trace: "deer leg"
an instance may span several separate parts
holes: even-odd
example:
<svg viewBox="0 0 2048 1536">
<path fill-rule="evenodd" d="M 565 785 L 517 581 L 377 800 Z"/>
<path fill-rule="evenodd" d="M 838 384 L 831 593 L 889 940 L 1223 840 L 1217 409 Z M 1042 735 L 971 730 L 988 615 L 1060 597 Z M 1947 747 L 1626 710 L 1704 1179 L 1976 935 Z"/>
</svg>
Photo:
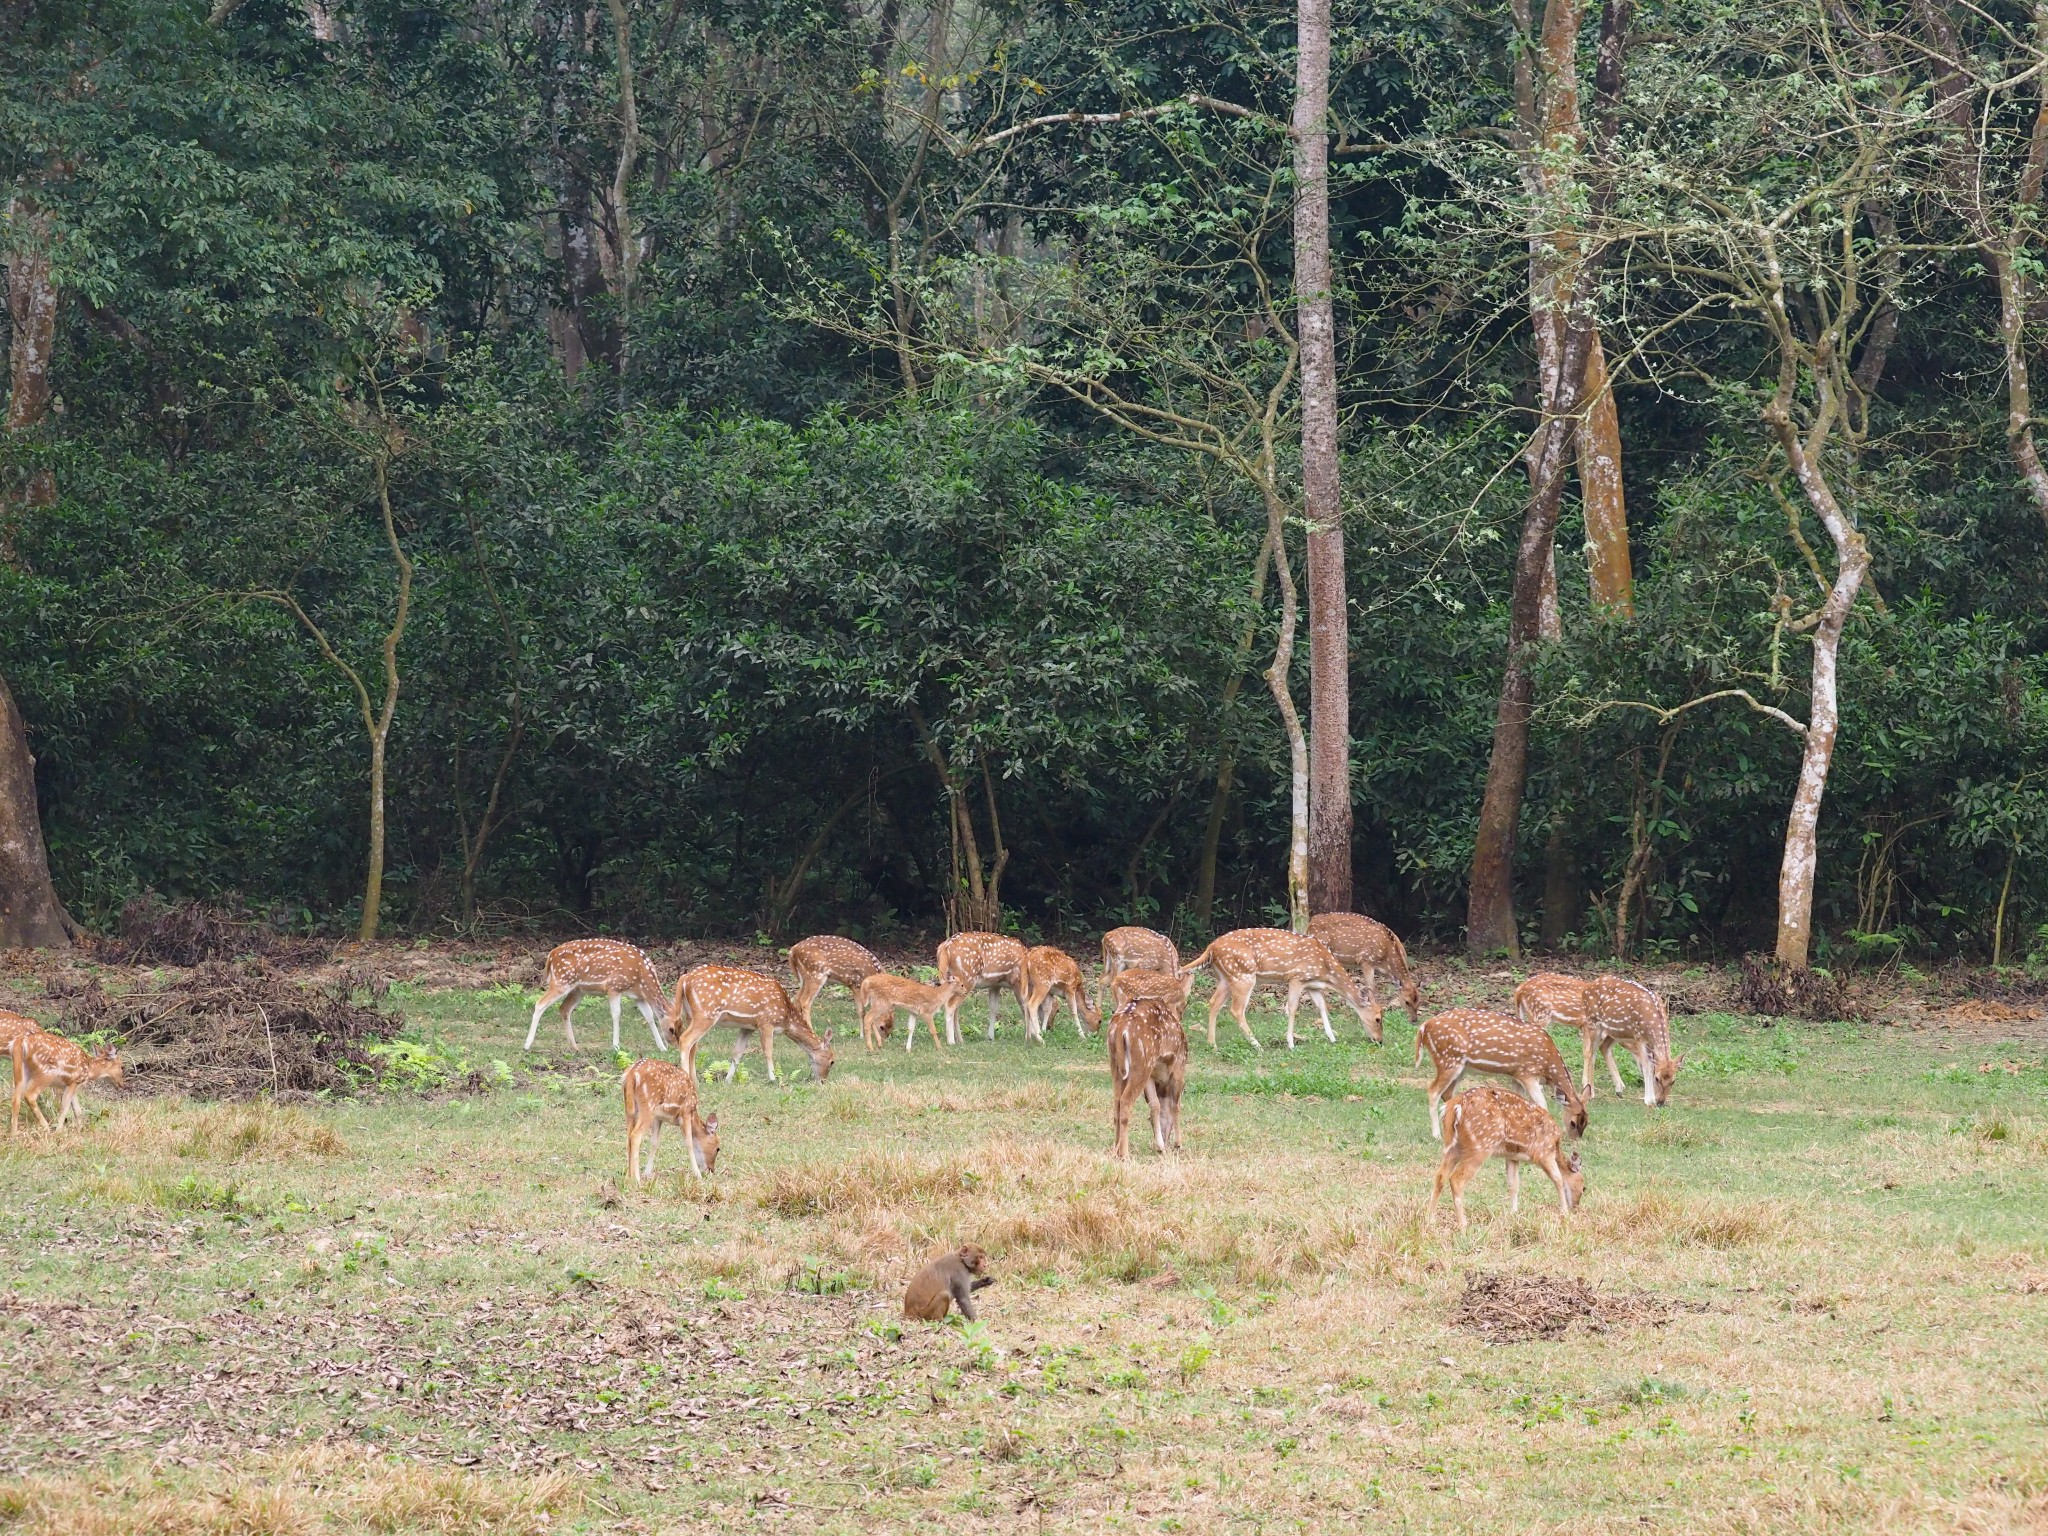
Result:
<svg viewBox="0 0 2048 1536">
<path fill-rule="evenodd" d="M 657 1051 L 664 1051 L 669 1047 L 657 1021 L 657 1015 L 652 1005 L 645 1000 L 636 998 L 636 1005 L 648 1026 L 656 1044 Z"/>
<path fill-rule="evenodd" d="M 1461 1156 L 1450 1170 L 1449 1179 L 1459 1231 L 1465 1231 L 1469 1225 L 1463 1198 L 1465 1188 L 1472 1178 L 1477 1168 L 1469 1157 Z"/>
<path fill-rule="evenodd" d="M 1544 1085 L 1540 1079 L 1532 1076 L 1515 1079 L 1524 1095 L 1539 1108 L 1547 1110 L 1548 1108 Z"/>
<path fill-rule="evenodd" d="M 609 995 L 609 1001 L 613 1032 L 612 1050 L 615 1055 L 619 1052 L 621 1045 L 620 1035 L 623 998 L 622 994 L 614 993 Z"/>
<path fill-rule="evenodd" d="M 1128 1158 L 1128 1127 L 1131 1110 L 1131 1101 L 1120 1083 L 1115 1090 L 1113 1118 L 1113 1155 L 1120 1161 Z"/>
<path fill-rule="evenodd" d="M 637 1120 L 629 1114 L 627 1134 L 629 1165 L 629 1176 L 633 1184 L 637 1186 L 642 1183 L 641 1170 L 641 1131 Z"/>
<path fill-rule="evenodd" d="M 579 1049 L 573 1030 L 573 1016 L 576 1008 L 582 999 L 582 992 L 578 990 L 570 993 L 567 998 L 563 1012 L 567 1042 L 571 1049 Z"/>
<path fill-rule="evenodd" d="M 1290 982 L 1286 1000 L 1286 1041 L 1289 1051 L 1296 1049 L 1295 1028 L 1295 1020 L 1303 990 L 1303 983 L 1298 979 Z"/>
<path fill-rule="evenodd" d="M 777 1081 L 774 1059 L 774 1041 L 776 1030 L 772 1024 L 764 1024 L 757 1031 L 760 1039 L 769 1080 L 772 1084 Z"/>
<path fill-rule="evenodd" d="M 1635 1046 L 1634 1051 L 1642 1078 L 1644 1102 L 1647 1107 L 1656 1107 L 1654 1070 L 1651 1052 L 1646 1042 L 1640 1042 Z"/>
<path fill-rule="evenodd" d="M 557 985 L 545 991 L 534 1007 L 529 1032 L 522 1049 L 531 1051 L 542 1018 L 545 1012 L 571 993 L 573 989 Z"/>
<path fill-rule="evenodd" d="M 946 1027 L 945 1032 L 945 1040 L 948 1045 L 958 1045 L 960 1041 L 957 1022 L 958 999 L 946 1005 L 944 1011 Z M 941 977 L 942 983 L 946 979 Z"/>
<path fill-rule="evenodd" d="M 1512 1157 L 1506 1160 L 1506 1179 L 1511 1198 L 1511 1214 L 1519 1214 L 1519 1176 L 1520 1162 Z"/>
<path fill-rule="evenodd" d="M 1318 990 L 1309 994 L 1315 1005 L 1328 1042 L 1334 1044 L 1338 1041 L 1331 1022 L 1327 1006 L 1327 997 L 1324 991 Z M 1360 1020 L 1364 1023 L 1364 1014 L 1360 1012 Z"/>
<path fill-rule="evenodd" d="M 1167 1154 L 1166 1123 L 1167 1112 L 1163 1098 L 1155 1085 L 1148 1084 L 1147 1093 L 1150 1104 L 1152 1126 L 1157 1154 L 1163 1157 Z"/>
<path fill-rule="evenodd" d="M 1216 1046 L 1216 1028 L 1218 1017 L 1226 1001 L 1226 980 L 1219 974 L 1212 996 L 1208 1020 L 1208 1042 L 1212 1049 Z"/>
<path fill-rule="evenodd" d="M 1442 1140 L 1443 1101 L 1456 1086 L 1464 1074 L 1464 1065 L 1460 1062 L 1454 1067 L 1447 1062 L 1438 1067 L 1437 1073 L 1428 1090 L 1428 1104 L 1433 1138 Z"/>
<path fill-rule="evenodd" d="M 1594 1096 L 1594 1079 L 1596 1060 L 1596 1047 L 1594 1031 L 1587 1029 L 1582 1031 L 1584 1059 L 1584 1069 L 1582 1075 L 1582 1099 L 1589 1104 Z"/>
<path fill-rule="evenodd" d="M 1625 1096 L 1626 1088 L 1615 1059 L 1614 1050 L 1615 1041 L 1611 1038 L 1603 1040 L 1601 1048 L 1613 1080 L 1616 1094 Z"/>
<path fill-rule="evenodd" d="M 988 1021 L 986 1038 L 991 1041 L 996 1038 L 998 1018 L 998 1006 L 1000 994 L 996 987 L 990 986 L 988 990 Z M 1017 996 L 1021 1008 L 1023 1004 L 1021 991 Z"/>
<path fill-rule="evenodd" d="M 803 1017 L 807 1028 L 815 1028 L 813 1021 L 813 1005 L 827 979 L 821 974 L 807 974 L 803 977 L 797 1000 L 797 1006 Z"/>
<path fill-rule="evenodd" d="M 1249 1027 L 1246 1015 L 1256 984 L 1257 976 L 1248 976 L 1234 979 L 1231 983 L 1231 1004 L 1234 1015 L 1245 1038 L 1257 1049 L 1263 1048 Z"/>
</svg>

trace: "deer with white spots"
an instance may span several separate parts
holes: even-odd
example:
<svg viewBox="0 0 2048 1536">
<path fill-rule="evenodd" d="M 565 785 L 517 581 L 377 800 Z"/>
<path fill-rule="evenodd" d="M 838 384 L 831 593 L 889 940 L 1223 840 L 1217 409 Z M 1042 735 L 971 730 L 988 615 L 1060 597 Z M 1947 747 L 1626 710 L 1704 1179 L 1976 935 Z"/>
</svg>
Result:
<svg viewBox="0 0 2048 1536">
<path fill-rule="evenodd" d="M 1336 1036 L 1329 1017 L 1327 998 L 1332 992 L 1351 1007 L 1376 1045 L 1383 1037 L 1379 1018 L 1369 1017 L 1354 982 L 1324 944 L 1310 935 L 1266 927 L 1236 930 L 1219 937 L 1181 970 L 1184 979 L 1206 966 L 1218 977 L 1208 1018 L 1209 1044 L 1214 1047 L 1217 1017 L 1227 1001 L 1244 1036 L 1258 1049 L 1260 1044 L 1248 1026 L 1246 1012 L 1256 986 L 1286 984 L 1286 1037 L 1289 1050 L 1295 1049 L 1295 1016 L 1304 996 L 1314 1003 L 1327 1038 L 1335 1044 Z"/>
<path fill-rule="evenodd" d="M 642 1059 L 627 1070 L 622 1080 L 627 1126 L 629 1164 L 632 1181 L 637 1186 L 652 1176 L 662 1125 L 671 1124 L 682 1130 L 689 1153 L 692 1171 L 699 1180 L 714 1170 L 719 1151 L 718 1116 L 701 1117 L 696 1084 L 689 1071 L 656 1059 Z M 645 1171 L 643 1175 L 641 1148 L 646 1139 Z"/>
<path fill-rule="evenodd" d="M 1537 1108 L 1547 1110 L 1545 1087 L 1554 1090 L 1566 1105 L 1572 1135 L 1582 1136 L 1588 1122 L 1585 1106 L 1555 1045 L 1547 1033 L 1513 1015 L 1475 1008 L 1454 1008 L 1424 1021 L 1416 1036 L 1415 1062 L 1418 1066 L 1426 1049 L 1435 1063 L 1436 1074 L 1427 1092 L 1432 1135 L 1442 1135 L 1442 1102 L 1467 1072 L 1489 1073 L 1514 1079 Z"/>
<path fill-rule="evenodd" d="M 548 954 L 542 978 L 543 993 L 535 1005 L 524 1049 L 531 1050 L 542 1018 L 548 1009 L 561 1003 L 568 1044 L 573 1049 L 578 1048 L 573 1029 L 573 1013 L 584 996 L 603 995 L 609 999 L 612 1025 L 612 1050 L 620 1050 L 621 1003 L 630 998 L 640 1010 L 656 1040 L 657 1048 L 667 1050 L 671 1042 L 661 1034 L 660 1011 L 667 999 L 649 957 L 637 946 L 610 939 L 586 939 L 560 944 Z"/>
<path fill-rule="evenodd" d="M 78 1093 L 86 1082 L 103 1079 L 118 1085 L 123 1082 L 123 1067 L 116 1050 L 93 1054 L 69 1040 L 37 1028 L 16 1033 L 10 1047 L 14 1083 L 10 1122 L 10 1137 L 18 1133 L 20 1104 L 26 1099 L 45 1131 L 59 1132 L 75 1112 L 82 1126 L 84 1115 L 78 1104 Z M 40 1094 L 52 1088 L 58 1092 L 61 1106 L 54 1128 L 41 1107 Z"/>
<path fill-rule="evenodd" d="M 1033 1039 L 1041 1039 L 1057 1011 L 1056 992 L 1065 996 L 1079 1036 L 1083 1038 L 1101 1028 L 1101 1015 L 1085 995 L 1081 967 L 1069 954 L 1054 946 L 1040 945 L 1027 949 L 1023 974 L 1023 996 L 1027 1029 Z"/>
<path fill-rule="evenodd" d="M 1142 1096 L 1150 1106 L 1155 1147 L 1162 1156 L 1181 1145 L 1179 1117 L 1190 1052 L 1187 1037 L 1178 1010 L 1158 1001 L 1139 999 L 1120 1007 L 1110 1020 L 1106 1031 L 1114 1097 L 1113 1120 L 1113 1154 L 1120 1160 L 1128 1158 L 1130 1121 L 1135 1103 Z"/>
<path fill-rule="evenodd" d="M 939 984 L 957 988 L 957 997 L 945 1006 L 947 1042 L 956 1045 L 961 1043 L 957 1015 L 960 1006 L 977 990 L 989 993 L 988 1039 L 996 1037 L 998 995 L 1005 990 L 1014 993 L 1028 1020 L 1030 1014 L 1025 1002 L 1023 975 L 1026 956 L 1025 946 L 1014 938 L 982 931 L 968 931 L 955 934 L 939 944 L 936 957 Z"/>
<path fill-rule="evenodd" d="M 856 996 L 864 1044 L 870 1050 L 877 1049 L 894 1025 L 895 1014 L 900 1011 L 910 1015 L 905 1047 L 907 1053 L 913 1047 L 920 1021 L 931 1033 L 935 1047 L 945 1043 L 935 1018 L 950 1004 L 956 1004 L 965 993 L 955 985 L 942 987 L 881 972 L 862 981 Z"/>
<path fill-rule="evenodd" d="M 779 981 L 752 971 L 721 965 L 704 965 L 693 968 L 678 980 L 666 1021 L 684 1065 L 695 1080 L 697 1048 L 708 1033 L 723 1022 L 733 1025 L 737 1032 L 735 1051 L 725 1079 L 732 1082 L 754 1035 L 760 1037 L 770 1082 L 777 1081 L 772 1042 L 777 1034 L 785 1035 L 808 1054 L 814 1079 L 821 1082 L 828 1077 L 834 1061 L 830 1032 L 814 1033 Z"/>
<path fill-rule="evenodd" d="M 1307 932 L 1323 942 L 1340 964 L 1359 970 L 1363 994 L 1375 1017 L 1384 1016 L 1375 991 L 1378 973 L 1384 970 L 1399 987 L 1399 998 L 1412 1024 L 1420 1021 L 1419 987 L 1402 942 L 1383 922 L 1351 912 L 1331 912 L 1311 916 Z"/>
<path fill-rule="evenodd" d="M 1523 982 L 1514 995 L 1514 1004 L 1522 1019 L 1542 1027 L 1571 1027 L 1581 1032 L 1584 1055 L 1582 1093 L 1586 1100 L 1593 1098 L 1596 1054 L 1604 1055 L 1617 1094 L 1627 1093 L 1614 1056 L 1614 1046 L 1621 1043 L 1636 1059 L 1642 1074 L 1645 1106 L 1665 1107 L 1683 1058 L 1672 1054 L 1667 1006 L 1655 992 L 1640 983 L 1604 974 L 1583 980 L 1557 973 L 1540 973 Z"/>
<path fill-rule="evenodd" d="M 856 993 L 866 979 L 882 972 L 883 967 L 875 955 L 857 942 L 837 935 L 818 935 L 801 940 L 789 950 L 789 964 L 799 987 L 795 999 L 807 1025 L 814 1027 L 813 1004 L 826 984 L 839 984 Z"/>
<path fill-rule="evenodd" d="M 1101 989 L 1111 986 L 1115 977 L 1124 971 L 1138 969 L 1173 974 L 1180 969 L 1177 946 L 1169 936 L 1151 929 L 1137 926 L 1122 926 L 1106 932 L 1101 941 L 1101 971 L 1097 999 L 1098 1010 L 1104 1006 Z"/>
<path fill-rule="evenodd" d="M 1134 968 L 1119 971 L 1111 979 L 1109 985 L 1113 1003 L 1111 1013 L 1136 999 L 1142 998 L 1162 1002 L 1173 1008 L 1177 1016 L 1185 1007 L 1192 980 L 1192 972 L 1185 977 L 1150 969 Z"/>
<path fill-rule="evenodd" d="M 1519 1211 L 1519 1168 L 1526 1161 L 1540 1168 L 1557 1186 L 1562 1214 L 1566 1216 L 1583 1200 L 1584 1177 L 1577 1150 L 1565 1151 L 1557 1124 L 1540 1106 L 1504 1090 L 1482 1085 L 1460 1095 L 1443 1108 L 1442 1137 L 1445 1149 L 1433 1184 L 1431 1203 L 1435 1207 L 1447 1182 L 1451 1189 L 1460 1231 L 1468 1226 L 1463 1197 L 1465 1188 L 1493 1156 L 1504 1158 L 1512 1212 Z"/>
</svg>

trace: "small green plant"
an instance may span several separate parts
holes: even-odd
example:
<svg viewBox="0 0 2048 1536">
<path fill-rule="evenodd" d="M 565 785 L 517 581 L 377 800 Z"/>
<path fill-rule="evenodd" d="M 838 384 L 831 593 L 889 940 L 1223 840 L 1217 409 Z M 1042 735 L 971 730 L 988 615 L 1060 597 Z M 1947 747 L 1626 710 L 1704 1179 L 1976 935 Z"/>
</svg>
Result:
<svg viewBox="0 0 2048 1536">
<path fill-rule="evenodd" d="M 744 1290 L 719 1277 L 712 1277 L 705 1282 L 702 1289 L 704 1299 L 713 1301 L 736 1300 L 744 1300 L 746 1295 Z"/>
<path fill-rule="evenodd" d="M 1183 1389 L 1188 1386 L 1212 1357 L 1213 1351 L 1209 1345 L 1197 1343 L 1189 1346 L 1182 1351 L 1177 1362 L 1177 1373 Z"/>
<path fill-rule="evenodd" d="M 985 1323 L 979 1320 L 970 1322 L 959 1318 L 959 1330 L 962 1338 L 971 1352 L 972 1362 L 978 1370 L 992 1370 L 1000 1363 L 1002 1356 L 1001 1351 L 989 1334 Z"/>
<path fill-rule="evenodd" d="M 797 1293 L 823 1296 L 842 1294 L 855 1288 L 855 1277 L 846 1272 L 826 1269 L 822 1261 L 802 1260 L 787 1278 L 786 1288 Z"/>
</svg>

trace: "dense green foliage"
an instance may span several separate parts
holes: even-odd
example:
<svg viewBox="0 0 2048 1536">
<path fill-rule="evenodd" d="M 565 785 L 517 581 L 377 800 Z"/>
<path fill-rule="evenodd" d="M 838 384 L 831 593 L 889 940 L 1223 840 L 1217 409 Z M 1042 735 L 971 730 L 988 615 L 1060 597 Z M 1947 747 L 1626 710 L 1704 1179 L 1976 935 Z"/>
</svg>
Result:
<svg viewBox="0 0 2048 1536">
<path fill-rule="evenodd" d="M 1220 762 L 1228 758 L 1214 925 L 1273 912 L 1284 858 L 1287 753 L 1264 682 L 1277 601 L 1251 579 L 1265 513 L 1234 463 L 1106 418 L 1103 391 L 1249 444 L 1246 405 L 1283 375 L 1263 305 L 1287 285 L 1287 153 L 1269 122 L 1186 107 L 1129 122 L 980 138 L 1040 113 L 1155 107 L 1191 91 L 1286 116 L 1292 8 L 1184 7 L 629 6 L 639 144 L 623 180 L 617 43 L 606 15 L 548 0 L 175 4 L 53 4 L 0 10 L 0 151 L 10 252 L 50 219 L 60 411 L 6 445 L 8 476 L 50 468 L 59 499 L 20 516 L 0 579 L 0 664 L 30 721 L 59 889 L 82 919 L 103 923 L 138 891 L 243 899 L 297 923 L 340 923 L 361 895 L 367 753 L 348 663 L 376 687 L 398 579 L 375 488 L 382 469 L 414 582 L 390 752 L 392 919 L 419 928 L 488 914 L 720 932 L 933 924 L 959 854 L 936 761 L 948 763 L 989 857 L 999 815 L 1004 900 L 1025 924 L 1201 920 L 1191 907 Z M 1700 187 L 1780 200 L 1833 151 L 1791 160 L 1779 142 L 1827 109 L 1824 73 L 1752 45 L 1773 20 L 1671 3 L 1638 18 L 1625 210 L 1647 234 L 1609 289 L 1637 582 L 1632 621 L 1587 612 L 1574 512 L 1559 539 L 1564 638 L 1544 654 L 1520 902 L 1533 932 L 1547 884 L 1575 943 L 1609 944 L 1624 870 L 1644 871 L 1636 941 L 1735 950 L 1767 934 L 1797 743 L 1736 701 L 1660 722 L 1648 711 L 1736 685 L 1802 712 L 1807 643 L 1775 616 L 1813 590 L 1758 408 L 1768 353 L 1736 305 L 1698 299 Z M 1525 238 L 1510 154 L 1512 20 L 1422 7 L 1339 11 L 1337 242 L 1342 272 L 1359 905 L 1446 940 L 1456 935 L 1498 683 L 1530 397 Z M 1818 924 L 1830 953 L 1989 949 L 2001 899 L 2008 950 L 2048 918 L 2043 531 L 2005 449 L 1995 293 L 1940 202 L 1934 159 L 1909 146 L 1891 160 L 1896 216 L 1925 222 L 1868 429 L 1836 464 L 1877 563 L 1844 645 L 1844 729 L 1823 819 Z"/>
</svg>

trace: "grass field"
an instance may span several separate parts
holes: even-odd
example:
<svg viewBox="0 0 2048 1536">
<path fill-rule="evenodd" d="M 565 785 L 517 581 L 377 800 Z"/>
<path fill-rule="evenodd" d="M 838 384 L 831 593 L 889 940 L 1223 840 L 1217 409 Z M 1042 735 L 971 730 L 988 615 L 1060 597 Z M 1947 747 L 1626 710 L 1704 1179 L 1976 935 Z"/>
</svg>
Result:
<svg viewBox="0 0 2048 1536">
<path fill-rule="evenodd" d="M 1588 1199 L 1567 1225 L 1539 1174 L 1511 1218 L 1498 1164 L 1474 1187 L 1469 1233 L 1426 1206 L 1434 1160 L 1408 1023 L 1396 1012 L 1378 1049 L 1350 1021 L 1292 1054 L 1196 1040 L 1181 1158 L 1111 1162 L 1104 1054 L 1062 1015 L 1046 1045 L 1027 1044 L 1006 1002 L 1002 1036 L 948 1052 L 864 1054 L 843 993 L 820 1003 L 841 1054 L 830 1081 L 785 1080 L 706 1081 L 725 1142 L 716 1175 L 699 1187 L 671 1137 L 656 1185 L 626 1186 L 618 1072 L 589 1007 L 578 1055 L 553 1023 L 524 1057 L 525 1000 L 512 989 L 398 995 L 419 1050 L 393 1056 L 395 1086 L 341 1102 L 269 1107 L 94 1098 L 90 1129 L 60 1140 L 24 1133 L 4 1155 L 0 1531 L 83 1532 L 883 1530 L 1162 1531 L 1994 1531 L 2048 1529 L 2048 1077 L 2039 1050 L 1862 1026 L 1768 1025 L 1711 1013 L 1673 1021 L 1687 1065 L 1666 1111 L 1600 1092 L 1585 1147 Z M 1613 1303 L 1612 1320 L 1532 1342 L 1496 1343 L 1458 1320 L 1470 1277 L 1503 1274 L 1585 1281 Z M 903 1324 L 899 1287 L 930 1250 L 968 1238 L 989 1248 L 999 1277 L 977 1326 Z"/>
</svg>

